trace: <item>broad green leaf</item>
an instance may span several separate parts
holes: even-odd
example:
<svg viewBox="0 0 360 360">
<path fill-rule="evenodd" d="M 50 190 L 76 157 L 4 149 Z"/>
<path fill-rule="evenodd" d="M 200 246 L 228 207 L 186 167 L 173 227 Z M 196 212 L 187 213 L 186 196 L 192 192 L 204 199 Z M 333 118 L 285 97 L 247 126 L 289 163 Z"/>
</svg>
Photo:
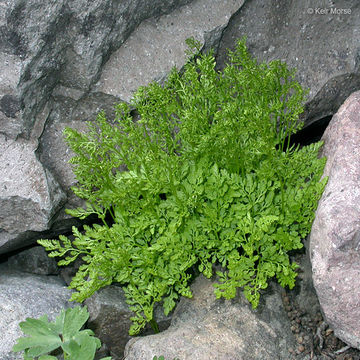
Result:
<svg viewBox="0 0 360 360">
<path fill-rule="evenodd" d="M 46 350 L 49 351 L 53 350 L 57 348 L 61 345 L 61 340 L 59 336 L 57 335 L 36 335 L 32 337 L 26 337 L 20 338 L 16 341 L 19 341 L 14 345 L 12 351 L 16 352 L 24 350 L 28 348 L 38 348 L 43 346 L 47 346 L 45 347 L 52 350 Z"/>
<path fill-rule="evenodd" d="M 38 360 L 57 360 L 57 357 L 49 355 L 44 355 L 40 356 Z"/>
<path fill-rule="evenodd" d="M 82 307 L 78 306 L 74 308 L 68 308 L 65 312 L 63 331 L 63 337 L 65 342 L 67 341 L 77 334 L 82 327 L 86 322 L 89 316 L 88 312 L 86 307 Z"/>
<path fill-rule="evenodd" d="M 63 333 L 64 325 L 65 315 L 65 311 L 66 310 L 62 309 L 59 315 L 55 318 L 55 322 L 53 323 L 52 324 L 53 330 L 59 334 L 61 334 Z"/>
<path fill-rule="evenodd" d="M 75 340 L 71 339 L 62 344 L 62 348 L 64 352 L 65 353 L 71 357 L 71 359 L 75 359 L 77 355 L 78 356 L 79 356 L 81 352 L 81 348 L 80 346 Z"/>
<path fill-rule="evenodd" d="M 20 322 L 19 326 L 24 333 L 28 335 L 57 335 L 57 333 L 53 328 L 52 324 L 48 322 L 46 314 L 38 319 L 28 318 L 23 322 Z"/>
<path fill-rule="evenodd" d="M 97 347 L 97 343 L 93 337 L 87 336 L 86 338 L 82 337 L 80 342 L 79 339 L 75 340 L 71 340 L 63 344 L 63 348 L 66 353 L 70 355 L 70 360 L 93 360 Z"/>
<path fill-rule="evenodd" d="M 30 356 L 27 355 L 27 351 L 25 349 L 24 354 L 24 360 L 34 360 L 34 357 Z"/>
</svg>

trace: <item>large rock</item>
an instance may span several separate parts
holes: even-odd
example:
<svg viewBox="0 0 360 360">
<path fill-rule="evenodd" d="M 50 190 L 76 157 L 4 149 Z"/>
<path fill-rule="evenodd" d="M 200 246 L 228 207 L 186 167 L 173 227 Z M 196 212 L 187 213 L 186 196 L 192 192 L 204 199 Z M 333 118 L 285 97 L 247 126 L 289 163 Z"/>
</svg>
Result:
<svg viewBox="0 0 360 360">
<path fill-rule="evenodd" d="M 74 1 L 62 0 L 55 1 L 19 0 L 1 1 L 0 18 L 0 57 L 1 61 L 0 102 L 0 123 L 2 132 L 14 138 L 21 134 L 26 137 L 35 136 L 32 132 L 34 125 L 39 121 L 38 116 L 51 96 L 52 90 L 60 83 L 65 86 L 86 91 L 98 77 L 103 64 L 114 50 L 120 47 L 129 35 L 144 19 L 172 11 L 177 7 L 190 2 L 192 0 L 155 0 L 150 2 L 142 0 L 127 0 L 115 2 L 108 0 L 78 0 Z"/>
<path fill-rule="evenodd" d="M 38 232 L 43 231 L 49 228 L 53 217 L 64 202 L 65 195 L 52 175 L 37 159 L 34 152 L 36 147 L 36 143 L 23 140 L 14 141 L 0 134 L 0 254 L 25 246 L 30 242 L 33 232 Z"/>
<path fill-rule="evenodd" d="M 86 304 L 90 314 L 88 325 L 101 340 L 101 342 L 106 344 L 111 353 L 112 356 L 116 358 L 121 358 L 126 344 L 130 337 L 128 333 L 131 323 L 130 319 L 133 315 L 125 302 L 125 298 L 121 288 L 113 286 L 109 286 L 96 292 L 92 297 L 86 300 Z"/>
<path fill-rule="evenodd" d="M 119 286 L 109 286 L 98 291 L 91 297 L 85 301 L 90 315 L 88 323 L 88 328 L 92 329 L 109 350 L 113 360 L 122 360 L 126 343 L 130 340 L 129 329 L 132 323 L 130 319 L 134 314 L 128 307 L 123 291 Z M 155 315 L 158 320 L 159 329 L 163 330 L 169 326 L 170 322 L 170 317 L 164 316 L 159 307 L 155 309 Z M 149 326 L 144 333 L 151 333 Z"/>
<path fill-rule="evenodd" d="M 294 338 L 291 332 L 290 323 L 283 308 L 280 294 L 275 286 L 264 296 L 258 309 L 254 311 L 242 295 L 230 301 L 216 300 L 213 286 L 211 281 L 200 276 L 192 286 L 193 294 L 193 299 L 182 299 L 175 310 L 170 328 L 162 333 L 145 337 L 134 338 L 128 342 L 125 351 L 125 360 L 146 360 L 162 355 L 167 359 L 178 358 L 182 360 L 194 359 L 199 360 L 230 360 L 254 359 L 270 360 L 277 359 L 290 360 L 291 356 L 288 351 L 290 347 L 294 348 Z"/>
<path fill-rule="evenodd" d="M 153 18 L 145 21 L 133 32 L 123 46 L 110 57 L 103 70 L 95 90 L 116 96 L 126 101 L 130 101 L 133 93 L 140 86 L 145 85 L 151 81 L 164 78 L 174 66 L 180 69 L 186 61 L 185 51 L 187 47 L 184 41 L 191 36 L 195 37 L 207 48 L 211 47 L 217 49 L 221 36 L 231 17 L 243 4 L 245 0 L 224 0 L 220 2 L 215 2 L 211 0 L 196 0 L 189 4 L 157 19 Z"/>
<path fill-rule="evenodd" d="M 8 271 L 1 267 L 0 278 L 0 359 L 5 360 L 18 360 L 23 359 L 23 354 L 19 353 L 12 353 L 11 349 L 16 342 L 17 338 L 24 336 L 18 324 L 28 317 L 34 318 L 38 318 L 46 313 L 52 322 L 61 310 L 61 309 L 69 307 L 68 299 L 71 297 L 71 291 L 67 289 L 62 281 L 55 277 L 36 275 L 13 271 Z"/>
<path fill-rule="evenodd" d="M 328 157 L 323 176 L 328 176 L 328 182 L 318 206 L 310 237 L 310 251 L 313 270 L 313 280 L 325 318 L 335 332 L 338 337 L 353 347 L 360 348 L 360 181 L 360 90 L 350 96 L 341 107 L 331 121 L 323 137 L 325 144 L 321 155 Z"/>
<path fill-rule="evenodd" d="M 58 179 L 67 196 L 67 202 L 66 207 L 73 208 L 81 205 L 84 203 L 72 193 L 71 187 L 77 183 L 71 167 L 68 162 L 74 154 L 70 150 L 64 140 L 63 132 L 65 127 L 70 127 L 82 132 L 86 131 L 87 127 L 85 121 L 92 121 L 101 110 L 105 110 L 109 117 L 114 116 L 114 104 L 120 100 L 108 94 L 95 93 L 82 97 L 79 93 L 59 85 L 54 93 L 53 100 L 51 106 L 52 110 L 47 119 L 45 127 L 40 139 L 40 145 L 36 152 L 40 161 L 49 169 L 56 179 Z M 64 213 L 60 213 L 60 217 L 68 217 Z"/>
<path fill-rule="evenodd" d="M 62 134 L 63 124 L 52 127 L 52 119 L 58 115 L 55 99 L 76 102 L 71 110 L 74 117 L 62 121 L 68 125 L 73 125 L 72 121 L 94 119 L 95 114 L 103 108 L 104 100 L 110 97 L 112 107 L 115 101 L 114 97 L 104 94 L 101 98 L 101 107 L 96 102 L 96 94 L 86 95 L 100 76 L 103 65 L 112 53 L 121 46 L 135 28 L 144 20 L 150 17 L 165 14 L 192 0 L 156 0 L 151 2 L 142 0 L 126 0 L 118 2 L 100 0 L 90 1 L 86 0 L 66 1 L 9 0 L 0 2 L 0 162 L 0 254 L 25 246 L 35 241 L 40 232 L 48 230 L 55 220 L 54 232 L 64 227 L 64 212 L 60 211 L 61 216 L 55 219 L 55 215 L 69 196 L 68 206 L 72 204 L 70 187 L 75 181 L 67 161 L 71 156 L 63 141 Z M 88 103 L 93 111 L 89 117 L 89 109 L 82 114 L 81 108 L 87 108 Z M 84 128 L 81 121 L 73 126 Z M 63 110 L 59 115 L 67 117 Z M 54 172 L 54 163 L 58 164 Z M 42 141 L 38 141 L 43 134 Z M 54 158 L 48 160 L 53 154 Z M 79 201 L 74 205 L 80 205 Z"/>
<path fill-rule="evenodd" d="M 33 274 L 44 275 L 57 275 L 60 271 L 54 258 L 50 258 L 45 250 L 42 246 L 36 246 L 22 251 L 9 257 L 7 263 L 9 269 Z"/>
<path fill-rule="evenodd" d="M 218 55 L 219 68 L 224 67 L 226 48 L 234 48 L 236 39 L 247 35 L 247 42 L 251 53 L 261 61 L 268 61 L 278 59 L 285 61 L 290 68 L 297 68 L 297 78 L 304 88 L 309 88 L 309 95 L 304 119 L 307 125 L 327 116 L 334 114 L 349 95 L 360 87 L 360 44 L 359 40 L 360 18 L 360 2 L 343 0 L 334 1 L 322 0 L 277 0 L 273 1 L 265 0 L 260 3 L 256 1 L 248 1 L 242 8 L 231 20 L 221 40 Z"/>
</svg>

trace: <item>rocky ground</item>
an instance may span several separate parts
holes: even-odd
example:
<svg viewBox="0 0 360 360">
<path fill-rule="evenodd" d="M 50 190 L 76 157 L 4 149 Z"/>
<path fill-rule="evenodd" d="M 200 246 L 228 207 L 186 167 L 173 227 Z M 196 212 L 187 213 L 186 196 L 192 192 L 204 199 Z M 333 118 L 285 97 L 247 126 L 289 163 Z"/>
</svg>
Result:
<svg viewBox="0 0 360 360">
<path fill-rule="evenodd" d="M 295 291 L 284 291 L 282 295 L 283 304 L 291 323 L 291 329 L 298 342 L 297 348 L 289 350 L 290 355 L 289 359 L 294 360 L 300 359 L 305 360 L 360 360 L 360 351 L 348 346 L 335 336 L 333 330 L 328 326 L 320 311 L 315 316 L 311 316 L 298 305 L 296 297 Z"/>
</svg>

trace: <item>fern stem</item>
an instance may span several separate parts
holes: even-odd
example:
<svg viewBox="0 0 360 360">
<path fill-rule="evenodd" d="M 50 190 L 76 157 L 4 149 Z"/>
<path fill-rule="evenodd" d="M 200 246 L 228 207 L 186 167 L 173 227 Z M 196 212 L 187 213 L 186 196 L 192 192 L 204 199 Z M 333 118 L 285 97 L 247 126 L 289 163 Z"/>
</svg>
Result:
<svg viewBox="0 0 360 360">
<path fill-rule="evenodd" d="M 285 213 L 284 198 L 284 183 L 282 179 L 280 180 L 281 186 L 281 204 L 282 214 L 284 217 Z"/>
<path fill-rule="evenodd" d="M 150 324 L 152 328 L 156 334 L 160 332 L 158 324 L 156 321 L 157 320 L 151 319 L 150 322 Z"/>
</svg>

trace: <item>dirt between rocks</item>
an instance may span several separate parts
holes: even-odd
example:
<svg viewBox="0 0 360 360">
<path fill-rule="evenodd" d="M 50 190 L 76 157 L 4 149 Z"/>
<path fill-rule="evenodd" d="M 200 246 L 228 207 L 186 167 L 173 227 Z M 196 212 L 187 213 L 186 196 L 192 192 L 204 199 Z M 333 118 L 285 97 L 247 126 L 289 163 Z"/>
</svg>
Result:
<svg viewBox="0 0 360 360">
<path fill-rule="evenodd" d="M 335 336 L 333 331 L 324 320 L 321 312 L 312 317 L 300 308 L 296 301 L 296 296 L 293 291 L 288 291 L 284 290 L 282 293 L 282 301 L 290 322 L 291 322 L 291 329 L 296 339 L 298 344 L 295 349 L 289 348 L 289 360 L 360 360 L 360 351 L 348 346 Z"/>
</svg>

